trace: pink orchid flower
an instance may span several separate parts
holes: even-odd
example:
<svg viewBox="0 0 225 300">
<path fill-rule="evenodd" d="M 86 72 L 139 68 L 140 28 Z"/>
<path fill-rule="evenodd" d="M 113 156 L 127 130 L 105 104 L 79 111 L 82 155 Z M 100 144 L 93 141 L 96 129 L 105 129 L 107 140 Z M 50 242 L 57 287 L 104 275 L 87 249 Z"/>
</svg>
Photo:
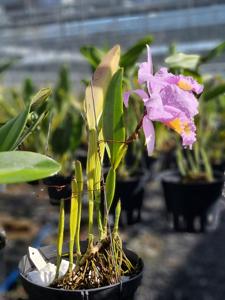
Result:
<svg viewBox="0 0 225 300">
<path fill-rule="evenodd" d="M 126 92 L 124 95 L 124 103 L 127 108 L 128 104 L 129 98 L 132 93 L 137 94 L 143 101 L 145 106 L 146 112 L 145 116 L 144 116 L 142 125 L 146 140 L 147 149 L 149 155 L 153 153 L 155 142 L 155 136 L 154 127 L 152 121 L 158 121 L 173 129 L 182 137 L 183 145 L 192 148 L 193 143 L 196 141 L 196 128 L 194 122 L 194 117 L 198 112 L 198 102 L 194 94 L 200 94 L 203 90 L 203 86 L 199 84 L 191 76 L 175 75 L 168 72 L 167 68 L 160 68 L 159 71 L 153 74 L 153 68 L 150 47 L 147 46 L 148 57 L 147 62 L 144 62 L 139 65 L 138 78 L 139 83 L 141 84 L 145 83 L 147 87 L 147 92 L 141 89 Z"/>
</svg>

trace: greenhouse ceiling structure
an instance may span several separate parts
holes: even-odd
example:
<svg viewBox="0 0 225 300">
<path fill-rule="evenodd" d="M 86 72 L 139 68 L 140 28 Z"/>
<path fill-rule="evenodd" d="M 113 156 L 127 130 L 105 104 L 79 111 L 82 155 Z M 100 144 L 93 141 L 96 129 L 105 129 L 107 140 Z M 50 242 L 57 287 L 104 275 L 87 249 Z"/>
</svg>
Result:
<svg viewBox="0 0 225 300">
<path fill-rule="evenodd" d="M 138 38 L 151 33 L 154 37 L 153 54 L 161 59 L 168 51 L 168 43 L 175 42 L 178 50 L 189 53 L 202 52 L 209 50 L 223 40 L 224 36 L 225 16 L 225 3 L 221 0 L 212 1 L 208 0 L 181 0 L 177 1 L 169 0 L 111 0 L 107 1 L 101 0 L 22 0 L 3 0 L 0 5 L 0 33 L 1 37 L 0 54 L 1 61 L 7 58 L 19 58 L 18 62 L 8 73 L 5 77 L 5 83 L 10 85 L 10 82 L 16 83 L 26 76 L 32 73 L 33 79 L 38 83 L 55 80 L 56 69 L 63 63 L 69 64 L 71 68 L 76 70 L 74 77 L 75 82 L 80 81 L 79 72 L 88 73 L 88 68 L 79 51 L 80 47 L 85 44 L 107 47 L 119 42 L 125 48 L 133 44 Z M 224 65 L 219 62 L 215 62 L 205 68 L 215 72 L 224 70 Z"/>
</svg>

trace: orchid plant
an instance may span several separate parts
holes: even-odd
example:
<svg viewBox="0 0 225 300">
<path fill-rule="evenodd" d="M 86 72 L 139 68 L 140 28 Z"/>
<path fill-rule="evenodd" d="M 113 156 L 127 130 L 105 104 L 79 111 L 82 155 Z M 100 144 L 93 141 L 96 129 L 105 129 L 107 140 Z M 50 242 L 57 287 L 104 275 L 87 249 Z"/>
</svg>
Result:
<svg viewBox="0 0 225 300">
<path fill-rule="evenodd" d="M 140 84 L 144 84 L 143 88 L 133 91 L 127 91 L 123 94 L 123 69 L 119 67 L 120 55 L 120 48 L 117 44 L 103 58 L 100 64 L 96 69 L 85 94 L 84 108 L 88 134 L 88 154 L 86 170 L 86 176 L 84 176 L 80 161 L 75 161 L 75 175 L 72 181 L 72 192 L 70 218 L 69 262 L 69 269 L 65 276 L 58 278 L 59 270 L 63 254 L 64 228 L 64 202 L 61 200 L 57 252 L 57 268 L 56 277 L 53 285 L 57 287 L 72 290 L 94 288 L 120 282 L 122 276 L 128 276 L 137 271 L 138 266 L 133 266 L 123 251 L 123 245 L 119 233 L 119 221 L 121 209 L 120 201 L 118 201 L 115 214 L 115 219 L 113 228 L 109 222 L 109 212 L 114 198 L 116 186 L 116 179 L 118 168 L 124 158 L 129 144 L 138 138 L 140 131 L 143 127 L 148 154 L 151 155 L 154 147 L 155 139 L 153 122 L 158 121 L 173 129 L 180 134 L 183 140 L 183 145 L 191 148 L 196 139 L 195 134 L 194 116 L 198 113 L 198 102 L 194 95 L 202 92 L 203 87 L 192 78 L 179 75 L 174 75 L 163 68 L 154 75 L 150 50 L 148 46 L 148 61 L 139 65 L 138 79 Z M 144 103 L 144 112 L 133 133 L 127 136 L 124 124 L 124 109 L 123 102 L 127 107 L 129 96 L 133 93 L 138 94 Z M 82 251 L 80 243 L 80 226 L 82 214 L 82 195 L 87 192 L 89 217 L 88 226 L 87 245 L 86 250 Z M 110 167 L 106 175 L 103 171 L 102 164 L 105 151 L 109 157 Z M 104 197 L 104 210 L 101 209 L 101 197 L 103 191 Z M 95 221 L 99 232 L 94 234 Z M 76 255 L 76 260 L 74 268 L 74 255 Z M 74 254 L 74 243 L 77 248 Z"/>
<path fill-rule="evenodd" d="M 121 51 L 120 60 L 120 65 L 123 69 L 123 85 L 124 89 L 135 89 L 138 83 L 137 80 L 137 63 L 140 56 L 145 50 L 147 44 L 152 44 L 154 38 L 150 35 L 145 35 L 142 39 L 138 40 L 133 44 L 125 51 Z M 148 161 L 147 155 L 143 155 L 143 149 L 145 148 L 144 141 L 144 137 L 142 133 L 136 143 L 130 143 L 128 147 L 127 154 L 125 158 L 120 166 L 118 170 L 118 177 L 123 180 L 129 177 L 136 176 L 143 173 L 146 169 L 146 165 Z M 125 126 L 127 135 L 130 135 L 134 130 L 138 121 L 143 108 L 143 104 L 135 99 L 131 99 L 135 101 L 130 101 L 129 109 L 124 110 L 124 126 Z M 80 49 L 81 53 L 85 58 L 90 65 L 93 71 L 95 70 L 102 58 L 106 52 L 106 49 L 102 48 L 98 48 L 93 46 L 85 46 Z M 105 165 L 107 165 L 107 160 L 105 160 Z"/>
</svg>

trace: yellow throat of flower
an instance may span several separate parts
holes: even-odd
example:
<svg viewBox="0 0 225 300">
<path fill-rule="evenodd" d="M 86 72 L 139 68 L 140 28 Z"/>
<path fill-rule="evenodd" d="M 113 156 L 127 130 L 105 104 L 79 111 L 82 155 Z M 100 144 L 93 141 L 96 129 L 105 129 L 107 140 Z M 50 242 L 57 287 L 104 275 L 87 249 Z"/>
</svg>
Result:
<svg viewBox="0 0 225 300">
<path fill-rule="evenodd" d="M 181 123 L 183 122 L 178 118 L 175 119 L 170 121 L 166 123 L 166 125 L 175 131 L 179 134 L 184 133 L 188 134 L 187 135 L 191 133 L 191 129 L 188 123 L 186 122 Z"/>
<path fill-rule="evenodd" d="M 177 84 L 179 88 L 180 88 L 186 91 L 191 91 L 192 90 L 192 86 L 186 81 L 181 79 L 182 80 L 179 80 Z"/>
</svg>

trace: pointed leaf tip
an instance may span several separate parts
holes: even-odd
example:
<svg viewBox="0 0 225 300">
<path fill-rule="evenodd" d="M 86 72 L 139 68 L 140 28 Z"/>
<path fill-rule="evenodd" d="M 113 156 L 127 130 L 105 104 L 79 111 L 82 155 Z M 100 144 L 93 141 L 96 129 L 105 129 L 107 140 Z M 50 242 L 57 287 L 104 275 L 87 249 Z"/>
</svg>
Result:
<svg viewBox="0 0 225 300">
<path fill-rule="evenodd" d="M 103 58 L 93 75 L 92 83 L 86 88 L 85 97 L 85 108 L 89 130 L 93 129 L 97 126 L 95 119 L 97 119 L 97 124 L 101 117 L 103 109 L 103 105 L 106 92 L 111 79 L 115 72 L 118 70 L 120 57 L 120 46 L 116 45 L 110 50 L 106 54 Z"/>
</svg>

